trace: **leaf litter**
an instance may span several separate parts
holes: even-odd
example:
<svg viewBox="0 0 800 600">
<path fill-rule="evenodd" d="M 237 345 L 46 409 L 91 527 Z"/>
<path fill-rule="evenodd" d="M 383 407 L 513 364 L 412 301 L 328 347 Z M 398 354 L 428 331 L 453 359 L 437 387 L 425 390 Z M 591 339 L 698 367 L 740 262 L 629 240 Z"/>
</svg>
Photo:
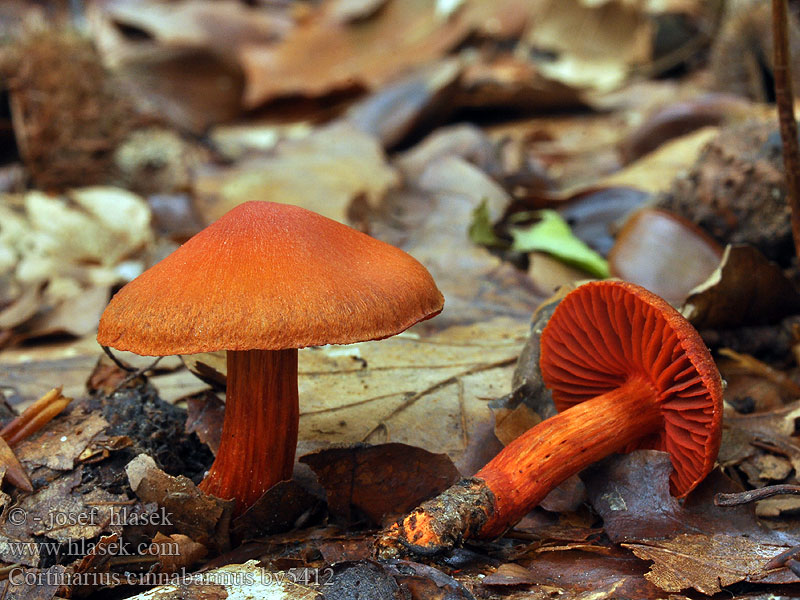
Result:
<svg viewBox="0 0 800 600">
<path fill-rule="evenodd" d="M 9 149 L 0 167 L 24 172 L 0 198 L 0 390 L 18 412 L 56 385 L 75 400 L 36 433 L 7 449 L 0 550 L 7 569 L 23 561 L 33 573 L 72 584 L 34 586 L 8 578 L 4 598 L 93 596 L 102 580 L 114 598 L 225 597 L 343 598 L 369 589 L 370 597 L 437 598 L 659 598 L 793 593 L 798 579 L 788 567 L 765 565 L 797 544 L 796 498 L 771 497 L 752 507 L 715 507 L 713 493 L 797 483 L 800 453 L 796 442 L 798 323 L 779 139 L 763 85 L 723 56 L 763 57 L 763 11 L 724 13 L 716 39 L 717 15 L 706 3 L 605 1 L 412 3 L 331 1 L 317 5 L 188 0 L 165 12 L 159 3 L 91 2 L 86 40 L 14 29 L 20 15 L 42 15 L 41 8 L 14 4 L 0 19 L 14 49 L 0 49 L 0 69 L 12 76 L 0 85 L 0 137 Z M 598 275 L 631 209 L 656 205 L 694 223 L 728 249 L 705 284 L 672 298 L 702 331 L 729 383 L 720 469 L 684 502 L 668 493 L 669 465 L 659 453 L 642 452 L 611 459 L 566 482 L 502 539 L 457 550 L 447 558 L 389 563 L 371 560 L 374 527 L 396 517 L 460 477 L 474 473 L 512 439 L 554 411 L 538 374 L 538 337 L 554 304 L 542 301 L 559 285 Z M 225 355 L 172 358 L 157 366 L 125 354 L 130 372 L 104 359 L 93 338 L 97 318 L 112 292 L 234 205 L 253 198 L 291 202 L 326 214 L 409 251 L 429 269 L 446 298 L 445 312 L 398 337 L 348 346 L 303 349 L 300 353 L 301 440 L 293 479 L 272 487 L 249 511 L 232 520 L 229 503 L 204 496 L 196 487 L 217 449 L 224 410 Z M 533 211 L 561 227 L 554 241 L 511 246 L 522 215 Z M 683 260 L 670 253 L 682 242 L 660 241 L 674 282 L 688 277 Z M 13 456 L 30 477 L 32 494 L 9 484 Z M 57 515 L 96 515 L 90 522 L 43 525 Z M 151 589 L 135 590 L 119 585 L 129 573 Z M 126 544 L 145 544 L 133 557 L 119 551 Z M 11 523 L 12 509 L 22 507 L 27 522 Z M 26 61 L 8 62 L 23 47 Z M 71 68 L 47 70 L 56 59 Z"/>
</svg>

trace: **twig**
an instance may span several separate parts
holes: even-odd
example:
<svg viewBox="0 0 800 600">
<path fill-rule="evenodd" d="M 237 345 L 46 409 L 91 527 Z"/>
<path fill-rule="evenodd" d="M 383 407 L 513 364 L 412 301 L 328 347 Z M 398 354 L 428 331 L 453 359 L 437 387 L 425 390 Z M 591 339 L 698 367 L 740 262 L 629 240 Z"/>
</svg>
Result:
<svg viewBox="0 0 800 600">
<path fill-rule="evenodd" d="M 797 256 L 800 257 L 800 147 L 798 143 L 798 132 L 794 112 L 794 104 L 789 52 L 787 16 L 787 0 L 772 0 L 772 21 L 774 44 L 773 52 L 775 93 L 782 143 L 784 164 L 787 182 L 788 200 L 791 211 L 791 219 L 792 233 Z"/>
<path fill-rule="evenodd" d="M 136 372 L 136 369 L 122 362 L 113 354 L 108 346 L 101 346 L 106 355 L 112 360 L 116 366 L 123 370 L 127 372 Z"/>
<path fill-rule="evenodd" d="M 728 493 L 730 494 L 719 493 L 715 495 L 714 500 L 715 505 L 720 506 L 735 506 L 765 499 L 778 495 L 800 495 L 800 485 L 780 484 L 738 493 Z"/>
<path fill-rule="evenodd" d="M 143 375 L 147 372 L 155 368 L 164 357 L 160 356 L 155 359 L 152 363 L 142 368 L 130 371 L 126 377 L 116 385 L 111 394 L 112 395 L 119 391 L 122 388 L 135 379 Z"/>
</svg>

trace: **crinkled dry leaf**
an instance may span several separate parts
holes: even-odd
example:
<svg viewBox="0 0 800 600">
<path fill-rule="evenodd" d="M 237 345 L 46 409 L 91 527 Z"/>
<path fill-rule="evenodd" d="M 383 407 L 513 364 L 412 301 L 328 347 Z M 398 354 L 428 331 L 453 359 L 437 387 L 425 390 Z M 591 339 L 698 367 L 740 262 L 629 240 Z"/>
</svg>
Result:
<svg viewBox="0 0 800 600">
<path fill-rule="evenodd" d="M 308 465 L 313 469 L 327 493 L 328 506 L 333 514 L 348 523 L 359 519 L 359 513 L 366 515 L 374 524 L 382 525 L 411 510 L 423 501 L 432 497 L 443 491 L 460 479 L 460 474 L 448 456 L 443 454 L 433 454 L 424 449 L 396 443 L 373 446 L 358 446 L 351 448 L 332 448 L 303 456 L 300 461 Z M 354 520 L 353 509 L 358 511 Z"/>
<path fill-rule="evenodd" d="M 104 430 L 109 424 L 101 415 L 91 411 L 84 405 L 78 405 L 67 415 L 57 419 L 49 424 L 37 435 L 21 442 L 16 448 L 17 455 L 25 465 L 31 467 L 44 466 L 56 470 L 66 471 L 73 468 L 76 460 L 87 447 L 94 436 Z"/>
<path fill-rule="evenodd" d="M 318 96 L 341 90 L 378 87 L 403 71 L 440 57 L 464 39 L 473 27 L 459 15 L 447 20 L 436 19 L 434 3 L 424 0 L 389 0 L 384 8 L 372 18 L 353 23 L 343 24 L 337 15 L 335 3 L 324 3 L 311 17 L 297 26 L 282 42 L 274 46 L 250 45 L 242 48 L 241 59 L 247 78 L 245 105 L 250 109 L 278 97 L 295 95 Z"/>
<path fill-rule="evenodd" d="M 557 589 L 557 597 L 569 600 L 615 600 L 619 598 L 635 598 L 643 600 L 660 600 L 664 597 L 662 592 L 643 577 L 646 568 L 641 561 L 618 549 L 608 548 L 608 552 L 602 554 L 577 550 L 563 550 L 538 553 L 520 562 L 526 566 L 537 585 L 532 591 Z M 554 594 L 542 594 L 541 598 L 552 598 Z"/>
<path fill-rule="evenodd" d="M 187 416 L 186 429 L 187 433 L 195 433 L 202 442 L 209 446 L 212 452 L 216 455 L 220 443 L 225 409 L 224 403 L 211 392 L 207 391 L 187 399 Z"/>
<path fill-rule="evenodd" d="M 149 456 L 143 454 L 138 456 L 127 465 L 126 470 L 132 490 L 144 502 L 154 502 L 165 510 L 170 521 L 177 531 L 186 535 L 207 547 L 224 550 L 229 546 L 228 533 L 233 502 L 205 495 L 185 476 L 172 477 L 160 470 Z"/>
<path fill-rule="evenodd" d="M 111 513 L 117 503 L 127 503 L 127 497 L 109 493 L 99 488 L 87 493 L 77 493 L 73 491 L 81 482 L 83 469 L 79 468 L 50 482 L 33 494 L 24 496 L 17 504 L 15 516 L 6 520 L 0 527 L 0 558 L 9 563 L 17 562 L 29 566 L 38 566 L 42 557 L 35 536 L 44 536 L 57 542 L 67 542 L 71 540 L 88 540 L 110 530 Z M 15 542 L 23 542 L 22 549 Z"/>
<path fill-rule="evenodd" d="M 90 22 L 106 59 L 115 62 L 134 51 L 131 47 L 136 44 L 125 41 L 123 29 L 137 30 L 159 44 L 166 46 L 187 46 L 213 50 L 223 54 L 234 52 L 238 46 L 248 43 L 270 43 L 283 36 L 291 25 L 291 19 L 284 11 L 257 9 L 234 0 L 184 0 L 166 5 L 161 2 L 150 0 L 115 0 L 90 5 Z"/>
<path fill-rule="evenodd" d="M 610 0 L 606 2 L 584 2 L 580 0 L 549 0 L 542 4 L 536 14 L 535 26 L 531 27 L 527 40 L 537 50 L 554 54 L 556 58 L 550 62 L 541 62 L 539 66 L 542 72 L 550 78 L 575 87 L 588 87 L 600 90 L 608 90 L 616 87 L 624 81 L 633 66 L 640 65 L 649 60 L 652 40 L 652 23 L 641 7 L 621 0 Z"/>
<path fill-rule="evenodd" d="M 319 129 L 303 139 L 284 141 L 277 146 L 273 155 L 249 158 L 231 167 L 205 166 L 199 170 L 194 186 L 198 210 L 205 223 L 212 222 L 242 202 L 253 200 L 270 201 L 298 205 L 346 224 L 351 203 L 358 197 L 363 197 L 368 205 L 374 205 L 388 189 L 398 183 L 397 173 L 386 164 L 382 149 L 376 140 L 345 123 L 340 122 Z"/>
<path fill-rule="evenodd" d="M 680 311 L 697 328 L 723 329 L 749 325 L 774 323 L 789 315 L 797 314 L 800 309 L 800 295 L 794 285 L 777 265 L 769 260 L 755 247 L 746 245 L 728 245 L 725 249 L 719 266 L 705 281 L 692 290 Z"/>
<path fill-rule="evenodd" d="M 654 563 L 645 577 L 664 591 L 675 592 L 693 588 L 707 595 L 713 595 L 721 591 L 723 587 L 743 581 L 766 583 L 797 583 L 800 579 L 787 568 L 765 573 L 764 568 L 768 561 L 785 550 L 785 545 L 769 544 L 752 540 L 745 537 L 719 533 L 712 536 L 697 534 L 682 534 L 673 539 L 649 541 L 637 544 L 626 543 L 622 546 L 631 549 L 637 557 Z"/>
</svg>

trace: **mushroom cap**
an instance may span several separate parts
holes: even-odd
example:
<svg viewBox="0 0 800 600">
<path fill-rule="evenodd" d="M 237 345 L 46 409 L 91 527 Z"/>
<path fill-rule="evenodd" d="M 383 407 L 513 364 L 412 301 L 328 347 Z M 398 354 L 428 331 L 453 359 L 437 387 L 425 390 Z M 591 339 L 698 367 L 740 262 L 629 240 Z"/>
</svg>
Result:
<svg viewBox="0 0 800 600">
<path fill-rule="evenodd" d="M 430 274 L 418 261 L 399 249 L 325 217 L 296 206 L 257 201 L 241 204 L 187 241 L 184 245 L 122 288 L 111 300 L 100 319 L 98 338 L 99 344 L 144 355 L 190 354 L 217 350 L 284 349 L 329 344 L 343 344 L 389 337 L 441 312 L 444 300 Z"/>
<path fill-rule="evenodd" d="M 649 382 L 655 391 L 664 421 L 664 430 L 632 442 L 624 451 L 645 448 L 664 450 L 670 454 L 673 465 L 671 480 L 672 494 L 681 497 L 689 493 L 713 468 L 721 442 L 722 382 L 715 364 L 700 335 L 678 312 L 663 299 L 637 285 L 619 281 L 599 281 L 584 284 L 568 294 L 556 308 L 542 334 L 540 366 L 543 380 L 552 391 L 556 407 L 559 411 L 608 392 L 637 377 Z"/>
</svg>

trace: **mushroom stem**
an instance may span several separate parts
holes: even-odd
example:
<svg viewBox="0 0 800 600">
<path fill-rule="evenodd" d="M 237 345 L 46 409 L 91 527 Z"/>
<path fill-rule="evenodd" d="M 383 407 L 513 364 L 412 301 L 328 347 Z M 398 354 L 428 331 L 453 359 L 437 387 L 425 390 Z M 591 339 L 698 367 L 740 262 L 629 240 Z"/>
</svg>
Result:
<svg viewBox="0 0 800 600">
<path fill-rule="evenodd" d="M 518 521 L 534 507 L 555 487 L 570 476 L 608 455 L 623 450 L 632 443 L 657 432 L 664 425 L 655 388 L 642 378 L 632 378 L 618 388 L 572 407 L 540 423 L 513 441 L 472 478 L 458 483 L 438 497 L 425 503 L 390 528 L 378 541 L 378 553 L 385 558 L 409 550 L 421 554 L 433 554 L 447 550 L 467 537 L 495 538 Z"/>
<path fill-rule="evenodd" d="M 299 416 L 297 377 L 297 349 L 273 351 L 267 350 L 229 351 L 227 355 L 227 387 L 225 416 L 221 441 L 214 463 L 199 487 L 206 493 L 222 498 L 238 500 L 234 514 L 240 514 L 258 500 L 263 493 L 279 481 L 290 479 L 292 475 L 297 441 Z"/>
</svg>

